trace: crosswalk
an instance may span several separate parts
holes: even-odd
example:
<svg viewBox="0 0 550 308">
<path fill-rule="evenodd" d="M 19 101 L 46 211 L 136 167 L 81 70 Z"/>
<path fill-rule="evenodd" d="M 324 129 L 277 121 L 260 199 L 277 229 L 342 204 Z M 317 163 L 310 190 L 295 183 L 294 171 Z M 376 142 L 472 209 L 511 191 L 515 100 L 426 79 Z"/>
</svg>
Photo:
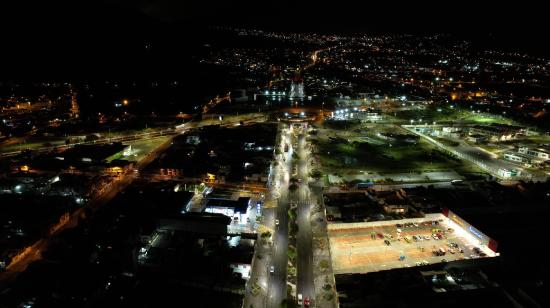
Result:
<svg viewBox="0 0 550 308">
<path fill-rule="evenodd" d="M 314 200 L 307 200 L 291 201 L 292 205 L 300 208 L 301 207 L 311 207 L 316 205 L 316 202 L 312 201 Z"/>
</svg>

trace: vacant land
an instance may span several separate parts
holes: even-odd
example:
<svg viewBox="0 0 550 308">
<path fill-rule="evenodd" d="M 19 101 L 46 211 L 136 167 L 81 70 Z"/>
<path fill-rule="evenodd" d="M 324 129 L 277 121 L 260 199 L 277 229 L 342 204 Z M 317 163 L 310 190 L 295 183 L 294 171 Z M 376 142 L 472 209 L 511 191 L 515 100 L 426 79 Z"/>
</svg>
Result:
<svg viewBox="0 0 550 308">
<path fill-rule="evenodd" d="M 344 129 L 320 129 L 315 138 L 316 152 L 326 173 L 344 173 L 352 171 L 356 172 L 361 171 L 382 173 L 405 172 L 423 172 L 447 170 L 454 170 L 458 172 L 478 172 L 467 164 L 444 153 L 423 140 L 419 139 L 398 127 L 391 125 L 372 125 L 355 126 L 354 130 Z"/>
</svg>

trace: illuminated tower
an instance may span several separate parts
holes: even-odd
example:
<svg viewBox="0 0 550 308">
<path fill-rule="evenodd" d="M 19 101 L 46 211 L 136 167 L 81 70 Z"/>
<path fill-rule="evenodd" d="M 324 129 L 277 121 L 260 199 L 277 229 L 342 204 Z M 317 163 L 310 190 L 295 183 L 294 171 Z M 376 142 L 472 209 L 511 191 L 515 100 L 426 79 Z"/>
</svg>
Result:
<svg viewBox="0 0 550 308">
<path fill-rule="evenodd" d="M 303 80 L 300 75 L 300 71 L 298 70 L 297 70 L 294 77 L 292 79 L 289 95 L 290 99 L 303 99 L 305 95 L 304 92 L 304 87 Z"/>
<path fill-rule="evenodd" d="M 80 117 L 79 116 L 79 106 L 77 102 L 76 94 L 75 90 L 74 92 L 71 86 L 70 90 L 71 100 L 71 110 L 70 108 L 71 117 L 76 118 Z"/>
</svg>

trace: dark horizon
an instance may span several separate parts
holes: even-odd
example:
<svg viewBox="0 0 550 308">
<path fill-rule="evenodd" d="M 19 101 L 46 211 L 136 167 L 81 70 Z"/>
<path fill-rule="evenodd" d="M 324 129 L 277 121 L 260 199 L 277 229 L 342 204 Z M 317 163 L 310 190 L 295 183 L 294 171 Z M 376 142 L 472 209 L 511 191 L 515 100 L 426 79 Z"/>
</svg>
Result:
<svg viewBox="0 0 550 308">
<path fill-rule="evenodd" d="M 497 48 L 520 50 L 539 55 L 549 56 L 550 48 L 541 42 L 545 35 L 545 9 L 525 1 L 514 6 L 507 4 L 479 3 L 464 0 L 458 5 L 436 5 L 429 3 L 399 1 L 388 3 L 356 3 L 349 1 L 339 1 L 338 6 L 310 1 L 295 3 L 288 1 L 269 2 L 260 4 L 248 0 L 233 4 L 220 1 L 198 1 L 174 2 L 163 0 L 155 1 L 104 0 L 95 2 L 91 1 L 44 3 L 25 1 L 0 4 L 0 24 L 4 30 L 5 53 L 12 56 L 31 56 L 39 52 L 62 53 L 73 45 L 76 51 L 98 48 L 97 44 L 107 44 L 104 49 L 131 48 L 123 45 L 155 39 L 176 45 L 186 44 L 183 36 L 195 33 L 210 26 L 231 26 L 266 29 L 271 31 L 288 32 L 394 34 L 451 34 L 463 39 L 482 42 L 490 48 L 492 43 Z"/>
</svg>

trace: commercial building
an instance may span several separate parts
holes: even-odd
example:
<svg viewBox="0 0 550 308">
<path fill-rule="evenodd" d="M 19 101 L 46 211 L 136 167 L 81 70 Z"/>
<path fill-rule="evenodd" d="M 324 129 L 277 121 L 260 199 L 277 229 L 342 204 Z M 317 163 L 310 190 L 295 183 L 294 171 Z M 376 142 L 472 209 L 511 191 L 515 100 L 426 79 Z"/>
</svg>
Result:
<svg viewBox="0 0 550 308">
<path fill-rule="evenodd" d="M 508 152 L 506 153 L 504 153 L 504 159 L 515 162 L 529 164 L 533 162 L 533 157 L 528 156 L 520 153 Z"/>
<path fill-rule="evenodd" d="M 521 147 L 518 149 L 518 153 L 522 154 L 542 160 L 550 160 L 550 147 L 543 147 L 537 148 L 527 147 L 523 146 L 525 147 Z"/>
<path fill-rule="evenodd" d="M 494 123 L 490 125 L 476 125 L 471 127 L 469 131 L 470 135 L 482 135 L 487 136 L 490 140 L 495 141 L 500 141 L 511 140 L 517 136 L 515 135 L 524 134 L 525 130 L 523 127 L 512 126 L 508 125 L 498 125 Z"/>
<path fill-rule="evenodd" d="M 248 215 L 251 208 L 251 202 L 250 197 L 240 197 L 236 200 L 223 199 L 213 198 L 209 199 L 205 208 L 205 212 L 209 213 L 213 213 L 222 214 L 230 218 L 234 221 L 238 223 L 244 223 L 248 222 Z"/>
</svg>

